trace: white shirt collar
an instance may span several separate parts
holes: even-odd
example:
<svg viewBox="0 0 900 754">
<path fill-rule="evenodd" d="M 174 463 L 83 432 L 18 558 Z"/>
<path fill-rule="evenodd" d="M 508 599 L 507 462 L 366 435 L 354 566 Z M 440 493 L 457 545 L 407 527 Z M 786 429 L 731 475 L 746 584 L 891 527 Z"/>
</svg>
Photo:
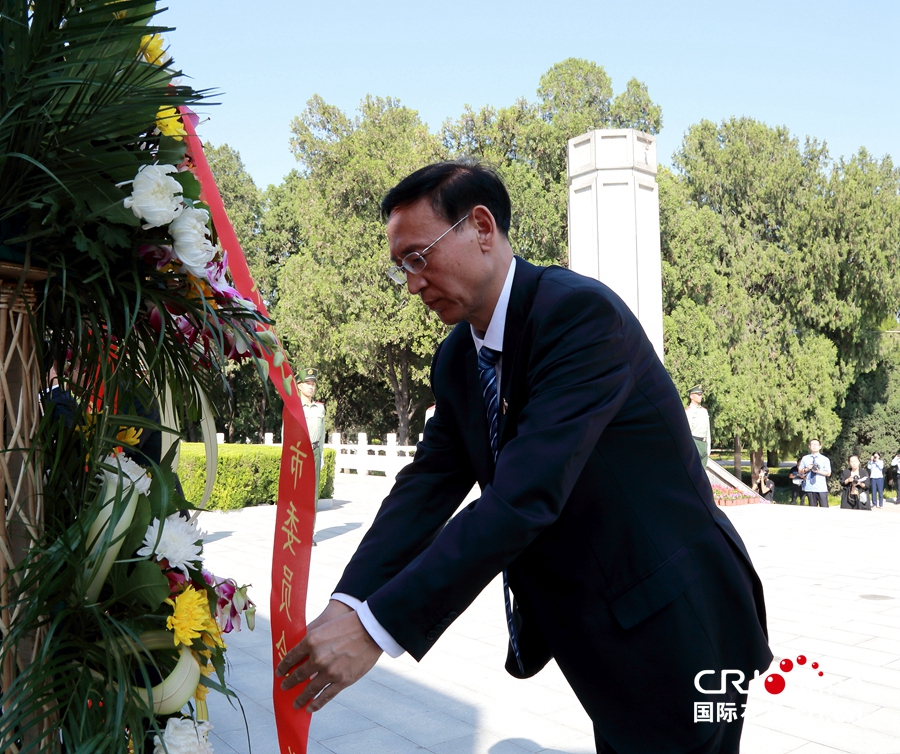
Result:
<svg viewBox="0 0 900 754">
<path fill-rule="evenodd" d="M 505 281 L 493 313 L 487 330 L 482 337 L 474 327 L 470 325 L 472 336 L 478 353 L 484 344 L 492 349 L 502 352 L 506 318 L 516 262 L 514 256 L 509 266 Z"/>
</svg>

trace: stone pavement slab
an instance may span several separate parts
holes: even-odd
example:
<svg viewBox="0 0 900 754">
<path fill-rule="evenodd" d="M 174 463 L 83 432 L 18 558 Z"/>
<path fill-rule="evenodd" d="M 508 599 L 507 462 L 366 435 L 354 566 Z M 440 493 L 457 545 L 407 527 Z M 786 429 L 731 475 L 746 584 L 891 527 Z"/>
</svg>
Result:
<svg viewBox="0 0 900 754">
<path fill-rule="evenodd" d="M 742 754 L 900 754 L 900 515 L 900 506 L 889 501 L 884 510 L 865 512 L 772 505 L 750 505 L 724 509 L 744 539 L 765 587 L 774 662 L 769 672 L 779 672 L 787 683 L 778 696 L 766 692 L 762 677 L 752 682 L 742 741 Z M 384 656 L 370 674 L 313 716 L 308 754 L 365 754 L 419 752 L 440 754 L 587 754 L 593 751 L 592 725 L 554 663 L 529 681 L 518 681 L 505 674 L 506 627 L 499 577 L 478 597 L 419 664 L 407 656 L 394 660 Z M 278 752 L 272 703 L 271 637 L 268 627 L 271 545 L 275 524 L 275 507 L 261 507 L 226 513 L 202 513 L 199 524 L 207 531 L 206 564 L 212 572 L 254 585 L 250 594 L 259 607 L 256 631 L 229 634 L 229 681 L 241 701 L 247 720 L 220 695 L 209 694 L 213 744 L 218 754 Z M 313 618 L 323 609 L 344 567 L 370 525 L 391 484 L 386 478 L 339 474 L 332 509 L 318 512 L 306 612 Z M 780 671 L 777 664 L 786 657 L 795 663 L 789 672 Z M 653 713 L 651 707 L 636 712 L 636 719 Z M 801 654 L 808 658 L 804 667 L 795 662 Z"/>
</svg>

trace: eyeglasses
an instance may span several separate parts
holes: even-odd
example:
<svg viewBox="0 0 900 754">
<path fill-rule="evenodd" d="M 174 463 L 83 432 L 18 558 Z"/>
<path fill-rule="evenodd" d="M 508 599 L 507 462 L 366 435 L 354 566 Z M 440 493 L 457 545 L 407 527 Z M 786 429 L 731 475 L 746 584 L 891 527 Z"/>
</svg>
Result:
<svg viewBox="0 0 900 754">
<path fill-rule="evenodd" d="M 404 257 L 401 261 L 399 265 L 392 266 L 387 272 L 388 277 L 395 283 L 399 285 L 404 285 L 407 281 L 407 273 L 418 274 L 425 269 L 427 262 L 425 255 L 431 251 L 439 241 L 467 219 L 471 213 L 467 214 L 451 226 L 434 241 L 426 247 L 420 252 L 413 252 Z"/>
</svg>

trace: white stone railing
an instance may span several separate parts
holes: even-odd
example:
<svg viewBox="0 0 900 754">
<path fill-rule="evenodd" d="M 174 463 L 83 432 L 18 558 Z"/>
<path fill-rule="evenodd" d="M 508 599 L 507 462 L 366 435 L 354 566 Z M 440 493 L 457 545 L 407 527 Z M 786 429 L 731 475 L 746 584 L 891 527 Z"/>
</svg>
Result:
<svg viewBox="0 0 900 754">
<path fill-rule="evenodd" d="M 368 474 L 373 471 L 382 471 L 387 477 L 392 478 L 406 465 L 411 462 L 416 450 L 415 446 L 397 445 L 397 435 L 393 433 L 387 434 L 387 444 L 369 444 L 367 434 L 362 432 L 358 434 L 356 443 L 342 443 L 340 433 L 332 433 L 330 443 L 326 443 L 324 447 L 333 449 L 337 453 L 335 468 L 336 473 L 348 473 L 353 469 L 359 474 Z"/>
</svg>

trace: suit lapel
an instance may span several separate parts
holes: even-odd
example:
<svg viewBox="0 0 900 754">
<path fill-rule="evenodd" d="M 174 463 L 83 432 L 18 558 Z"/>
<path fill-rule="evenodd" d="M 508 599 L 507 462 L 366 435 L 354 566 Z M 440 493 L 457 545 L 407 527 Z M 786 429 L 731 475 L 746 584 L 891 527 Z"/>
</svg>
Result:
<svg viewBox="0 0 900 754">
<path fill-rule="evenodd" d="M 525 364 L 520 362 L 527 357 L 528 346 L 522 342 L 526 320 L 530 312 L 536 293 L 537 285 L 544 268 L 536 267 L 517 256 L 513 284 L 510 294 L 504 331 L 500 401 L 500 415 L 498 424 L 499 444 L 501 449 L 507 440 L 506 431 L 508 427 L 513 434 L 517 421 L 509 421 L 509 417 L 517 417 L 523 406 L 517 404 L 524 400 L 526 393 L 513 388 L 525 378 Z"/>
</svg>

